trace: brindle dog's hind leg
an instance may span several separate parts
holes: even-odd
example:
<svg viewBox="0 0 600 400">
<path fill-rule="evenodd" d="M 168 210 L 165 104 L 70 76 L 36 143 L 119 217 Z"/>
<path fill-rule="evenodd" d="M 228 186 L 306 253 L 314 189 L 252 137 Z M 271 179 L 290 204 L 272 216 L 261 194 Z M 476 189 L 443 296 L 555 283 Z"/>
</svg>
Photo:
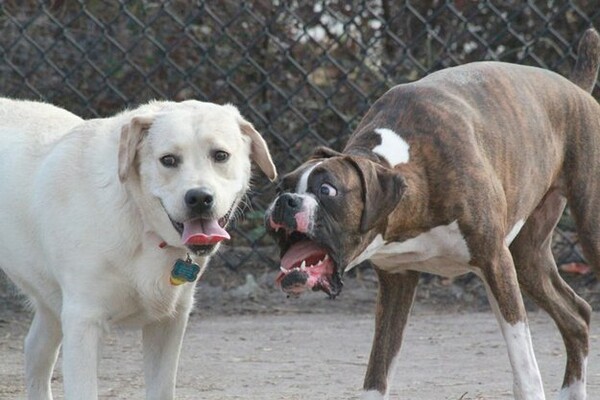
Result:
<svg viewBox="0 0 600 400">
<path fill-rule="evenodd" d="M 510 246 L 521 288 L 543 309 L 553 318 L 563 338 L 567 353 L 567 361 L 560 399 L 582 400 L 586 398 L 585 378 L 586 370 L 586 361 L 589 350 L 589 328 L 591 312 L 590 306 L 575 293 L 560 276 L 551 249 L 552 233 L 565 207 L 566 200 L 557 189 L 551 189 L 528 219 L 519 234 Z"/>
</svg>

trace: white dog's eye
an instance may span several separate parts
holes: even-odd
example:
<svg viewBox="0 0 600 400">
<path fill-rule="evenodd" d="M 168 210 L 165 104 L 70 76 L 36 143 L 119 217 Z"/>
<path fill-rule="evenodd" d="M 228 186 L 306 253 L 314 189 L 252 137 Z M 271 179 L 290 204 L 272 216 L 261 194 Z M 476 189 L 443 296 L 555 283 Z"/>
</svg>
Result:
<svg viewBox="0 0 600 400">
<path fill-rule="evenodd" d="M 337 195 L 337 191 L 334 187 L 329 184 L 325 183 L 323 183 L 320 187 L 319 192 L 320 190 L 320 194 L 327 196 L 333 197 Z"/>
<path fill-rule="evenodd" d="M 169 154 L 160 158 L 160 161 L 163 166 L 169 168 L 173 168 L 177 167 L 180 161 L 178 157 L 174 155 Z"/>
<path fill-rule="evenodd" d="M 224 151 L 220 150 L 213 152 L 213 157 L 215 161 L 221 163 L 227 161 L 227 158 L 228 160 L 230 154 Z"/>
</svg>

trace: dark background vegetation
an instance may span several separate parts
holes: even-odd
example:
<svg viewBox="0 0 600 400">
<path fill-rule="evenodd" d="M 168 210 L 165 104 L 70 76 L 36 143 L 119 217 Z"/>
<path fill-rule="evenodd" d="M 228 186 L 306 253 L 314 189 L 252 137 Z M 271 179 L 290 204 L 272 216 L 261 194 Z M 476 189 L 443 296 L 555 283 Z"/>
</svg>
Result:
<svg viewBox="0 0 600 400">
<path fill-rule="evenodd" d="M 498 60 L 543 67 L 568 75 L 575 61 L 577 44 L 581 35 L 591 25 L 600 26 L 600 8 L 597 0 L 565 1 L 448 1 L 436 0 L 414 1 L 378 0 L 264 1 L 217 0 L 205 1 L 0 0 L 0 93 L 5 96 L 50 101 L 86 118 L 103 117 L 154 98 L 180 100 L 191 98 L 219 103 L 233 102 L 264 136 L 270 146 L 280 173 L 292 170 L 320 144 L 340 149 L 371 103 L 393 85 L 414 80 L 433 71 L 477 60 Z M 276 267 L 278 257 L 262 226 L 263 211 L 274 194 L 274 187 L 257 174 L 244 217 L 236 222 L 235 251 L 223 250 L 216 261 L 235 269 L 248 261 Z M 557 234 L 555 252 L 560 262 L 578 261 L 580 257 L 570 221 L 566 215 Z M 598 99 L 600 88 L 596 86 L 594 93 Z"/>
</svg>

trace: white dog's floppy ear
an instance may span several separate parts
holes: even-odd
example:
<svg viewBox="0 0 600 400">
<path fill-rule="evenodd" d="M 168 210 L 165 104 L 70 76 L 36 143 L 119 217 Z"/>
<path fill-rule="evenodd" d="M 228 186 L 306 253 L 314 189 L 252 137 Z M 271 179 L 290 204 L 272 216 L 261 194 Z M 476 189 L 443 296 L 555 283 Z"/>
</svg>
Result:
<svg viewBox="0 0 600 400">
<path fill-rule="evenodd" d="M 120 181 L 123 182 L 126 180 L 133 165 L 138 147 L 143 138 L 144 135 L 150 127 L 153 121 L 153 117 L 149 116 L 138 116 L 131 119 L 130 123 L 126 124 L 122 127 L 120 138 L 118 156 L 118 173 Z"/>
<path fill-rule="evenodd" d="M 266 143 L 260 134 L 255 129 L 252 124 L 240 117 L 239 121 L 241 132 L 251 138 L 251 158 L 259 167 L 268 178 L 273 182 L 277 177 L 277 172 Z"/>
</svg>

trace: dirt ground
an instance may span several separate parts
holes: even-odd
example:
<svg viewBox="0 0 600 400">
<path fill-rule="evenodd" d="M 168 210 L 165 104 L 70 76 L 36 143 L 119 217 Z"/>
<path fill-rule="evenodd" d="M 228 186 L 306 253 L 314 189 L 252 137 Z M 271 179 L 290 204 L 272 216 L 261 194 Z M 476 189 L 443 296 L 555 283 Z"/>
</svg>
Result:
<svg viewBox="0 0 600 400">
<path fill-rule="evenodd" d="M 316 293 L 297 299 L 288 299 L 272 287 L 273 273 L 268 272 L 258 276 L 242 274 L 237 284 L 225 289 L 214 282 L 231 280 L 221 274 L 210 274 L 199 284 L 196 310 L 192 316 L 184 342 L 177 386 L 179 399 L 257 399 L 265 400 L 328 399 L 358 399 L 372 339 L 376 284 L 373 274 L 366 270 L 357 277 L 347 279 L 344 291 L 338 299 L 331 301 Z M 391 392 L 391 399 L 435 400 L 512 399 L 511 372 L 503 340 L 493 316 L 488 309 L 478 280 L 467 277 L 455 282 L 425 277 L 419 289 L 417 302 L 408 326 L 401 357 Z M 140 332 L 118 331 L 110 332 L 100 366 L 99 387 L 102 399 L 142 399 L 144 394 Z M 23 341 L 31 316 L 5 286 L 0 287 L 0 399 L 24 399 L 23 366 Z M 562 379 L 564 364 L 564 352 L 561 338 L 548 316 L 529 305 L 531 327 L 536 354 L 542 373 L 548 399 L 556 398 Z M 595 313 L 588 366 L 588 399 L 600 399 L 600 313 Z M 59 360 L 53 384 L 55 398 L 62 398 L 62 379 Z M 598 285 L 582 284 L 584 295 L 594 304 L 598 293 Z"/>
</svg>

